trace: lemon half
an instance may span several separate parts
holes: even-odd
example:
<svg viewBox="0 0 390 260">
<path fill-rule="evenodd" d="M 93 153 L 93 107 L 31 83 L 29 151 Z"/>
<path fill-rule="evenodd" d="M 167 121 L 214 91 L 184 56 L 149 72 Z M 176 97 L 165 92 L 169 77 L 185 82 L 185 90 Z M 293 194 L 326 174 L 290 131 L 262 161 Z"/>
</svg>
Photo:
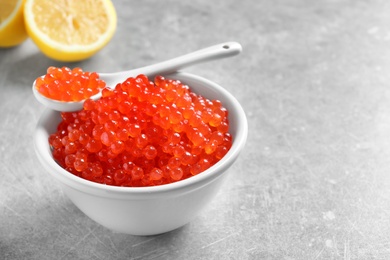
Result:
<svg viewBox="0 0 390 260">
<path fill-rule="evenodd" d="M 111 39 L 116 31 L 117 17 L 113 3 L 109 0 L 58 0 L 54 1 L 44 0 L 25 0 L 24 15 L 25 23 L 28 34 L 42 52 L 47 56 L 55 60 L 64 61 L 78 61 L 86 59 L 90 57 L 103 48 Z"/>
<path fill-rule="evenodd" d="M 23 0 L 1 0 L 0 3 L 0 47 L 12 47 L 17 45 L 21 43 L 26 40 L 28 36 L 25 28 L 23 16 Z"/>
</svg>

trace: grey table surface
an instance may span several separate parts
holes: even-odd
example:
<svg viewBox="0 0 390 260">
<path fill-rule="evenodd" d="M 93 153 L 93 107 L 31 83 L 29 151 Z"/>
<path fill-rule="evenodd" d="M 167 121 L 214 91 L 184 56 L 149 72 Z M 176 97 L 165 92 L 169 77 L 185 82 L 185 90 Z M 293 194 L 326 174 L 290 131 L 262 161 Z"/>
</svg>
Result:
<svg viewBox="0 0 390 260">
<path fill-rule="evenodd" d="M 0 50 L 0 259 L 290 259 L 390 259 L 390 0 L 309 0 L 213 1 L 203 0 L 181 1 L 119 1 L 114 2 L 118 15 L 118 29 L 112 41 L 93 58 L 77 63 L 62 63 L 45 58 L 30 40 L 15 48 Z M 229 171 L 229 176 L 222 189 L 208 207 L 189 224 L 172 232 L 156 236 L 142 237 L 113 233 L 90 220 L 65 197 L 56 181 L 49 176 L 38 162 L 33 150 L 32 135 L 37 121 L 44 108 L 32 96 L 31 85 L 35 78 L 45 73 L 48 66 L 78 66 L 90 71 L 109 72 L 144 66 L 225 41 L 240 41 L 244 50 L 240 56 L 193 67 L 185 70 L 217 82 L 228 90 L 241 102 L 249 121 L 249 133 L 247 145 L 239 158 Z"/>
</svg>

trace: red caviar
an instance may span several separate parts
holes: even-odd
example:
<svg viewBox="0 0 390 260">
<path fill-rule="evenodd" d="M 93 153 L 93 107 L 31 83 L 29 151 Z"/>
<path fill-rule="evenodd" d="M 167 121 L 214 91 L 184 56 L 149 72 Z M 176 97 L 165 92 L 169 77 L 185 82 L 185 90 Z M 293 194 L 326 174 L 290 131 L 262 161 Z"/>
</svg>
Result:
<svg viewBox="0 0 390 260">
<path fill-rule="evenodd" d="M 228 130 L 228 112 L 218 100 L 210 100 L 192 92 L 188 86 L 176 80 L 167 79 L 158 75 L 152 83 L 145 75 L 140 75 L 135 78 L 129 78 L 122 83 L 118 84 L 114 90 L 104 89 L 101 99 L 94 101 L 90 99 L 85 101 L 83 110 L 76 112 L 61 112 L 62 120 L 58 126 L 57 131 L 48 138 L 55 160 L 64 168 L 75 175 L 94 182 L 110 185 L 135 187 L 161 185 L 183 180 L 206 170 L 220 160 L 228 151 L 232 144 L 232 138 Z"/>
<path fill-rule="evenodd" d="M 36 79 L 35 84 L 36 89 L 44 96 L 59 101 L 80 101 L 90 97 L 96 94 L 106 86 L 105 82 L 99 78 L 98 72 L 85 72 L 80 68 L 71 69 L 67 67 L 58 68 L 56 67 L 49 67 L 47 70 L 47 74 Z"/>
</svg>

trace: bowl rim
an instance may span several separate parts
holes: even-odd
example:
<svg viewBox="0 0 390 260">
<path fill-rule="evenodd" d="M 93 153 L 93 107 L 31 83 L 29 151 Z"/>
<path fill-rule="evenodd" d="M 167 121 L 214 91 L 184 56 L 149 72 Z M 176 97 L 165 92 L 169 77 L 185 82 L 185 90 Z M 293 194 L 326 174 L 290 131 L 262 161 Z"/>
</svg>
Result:
<svg viewBox="0 0 390 260">
<path fill-rule="evenodd" d="M 161 193 L 176 190 L 181 190 L 189 186 L 196 185 L 197 187 L 202 186 L 212 179 L 216 179 L 222 175 L 219 171 L 226 170 L 234 162 L 245 145 L 248 133 L 248 122 L 244 111 L 242 107 L 235 97 L 229 92 L 218 84 L 203 77 L 188 73 L 182 72 L 176 72 L 164 75 L 166 78 L 171 77 L 182 78 L 199 82 L 200 84 L 209 85 L 218 92 L 222 93 L 223 96 L 230 101 L 235 110 L 237 122 L 240 126 L 233 138 L 233 143 L 231 148 L 228 152 L 222 159 L 205 171 L 199 174 L 186 179 L 168 184 L 144 187 L 126 187 L 107 185 L 86 180 L 70 173 L 55 162 L 50 151 L 50 147 L 45 145 L 40 144 L 47 139 L 48 131 L 44 124 L 50 117 L 59 112 L 47 108 L 40 117 L 33 136 L 35 151 L 39 159 L 43 165 L 47 169 L 49 173 L 69 186 L 75 188 L 74 185 L 70 185 L 69 181 L 77 186 L 93 190 L 99 190 L 105 192 L 120 194 L 130 194 Z M 55 175 L 50 171 L 56 171 Z"/>
</svg>

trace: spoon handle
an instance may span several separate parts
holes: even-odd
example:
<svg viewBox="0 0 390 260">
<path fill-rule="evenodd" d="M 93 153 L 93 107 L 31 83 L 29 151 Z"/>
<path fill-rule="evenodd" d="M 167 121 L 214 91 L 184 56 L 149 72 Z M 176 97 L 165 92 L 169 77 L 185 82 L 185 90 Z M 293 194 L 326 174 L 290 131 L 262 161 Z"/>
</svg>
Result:
<svg viewBox="0 0 390 260">
<path fill-rule="evenodd" d="M 159 74 L 168 74 L 174 72 L 192 65 L 204 62 L 232 56 L 239 54 L 242 50 L 242 48 L 240 44 L 236 42 L 227 42 L 212 46 L 165 61 L 151 65 L 131 70 L 114 73 L 100 73 L 100 78 L 106 81 L 107 85 L 114 87 L 118 83 L 122 82 L 129 77 L 134 77 L 140 74 L 144 74 L 148 76 L 151 76 Z"/>
</svg>

